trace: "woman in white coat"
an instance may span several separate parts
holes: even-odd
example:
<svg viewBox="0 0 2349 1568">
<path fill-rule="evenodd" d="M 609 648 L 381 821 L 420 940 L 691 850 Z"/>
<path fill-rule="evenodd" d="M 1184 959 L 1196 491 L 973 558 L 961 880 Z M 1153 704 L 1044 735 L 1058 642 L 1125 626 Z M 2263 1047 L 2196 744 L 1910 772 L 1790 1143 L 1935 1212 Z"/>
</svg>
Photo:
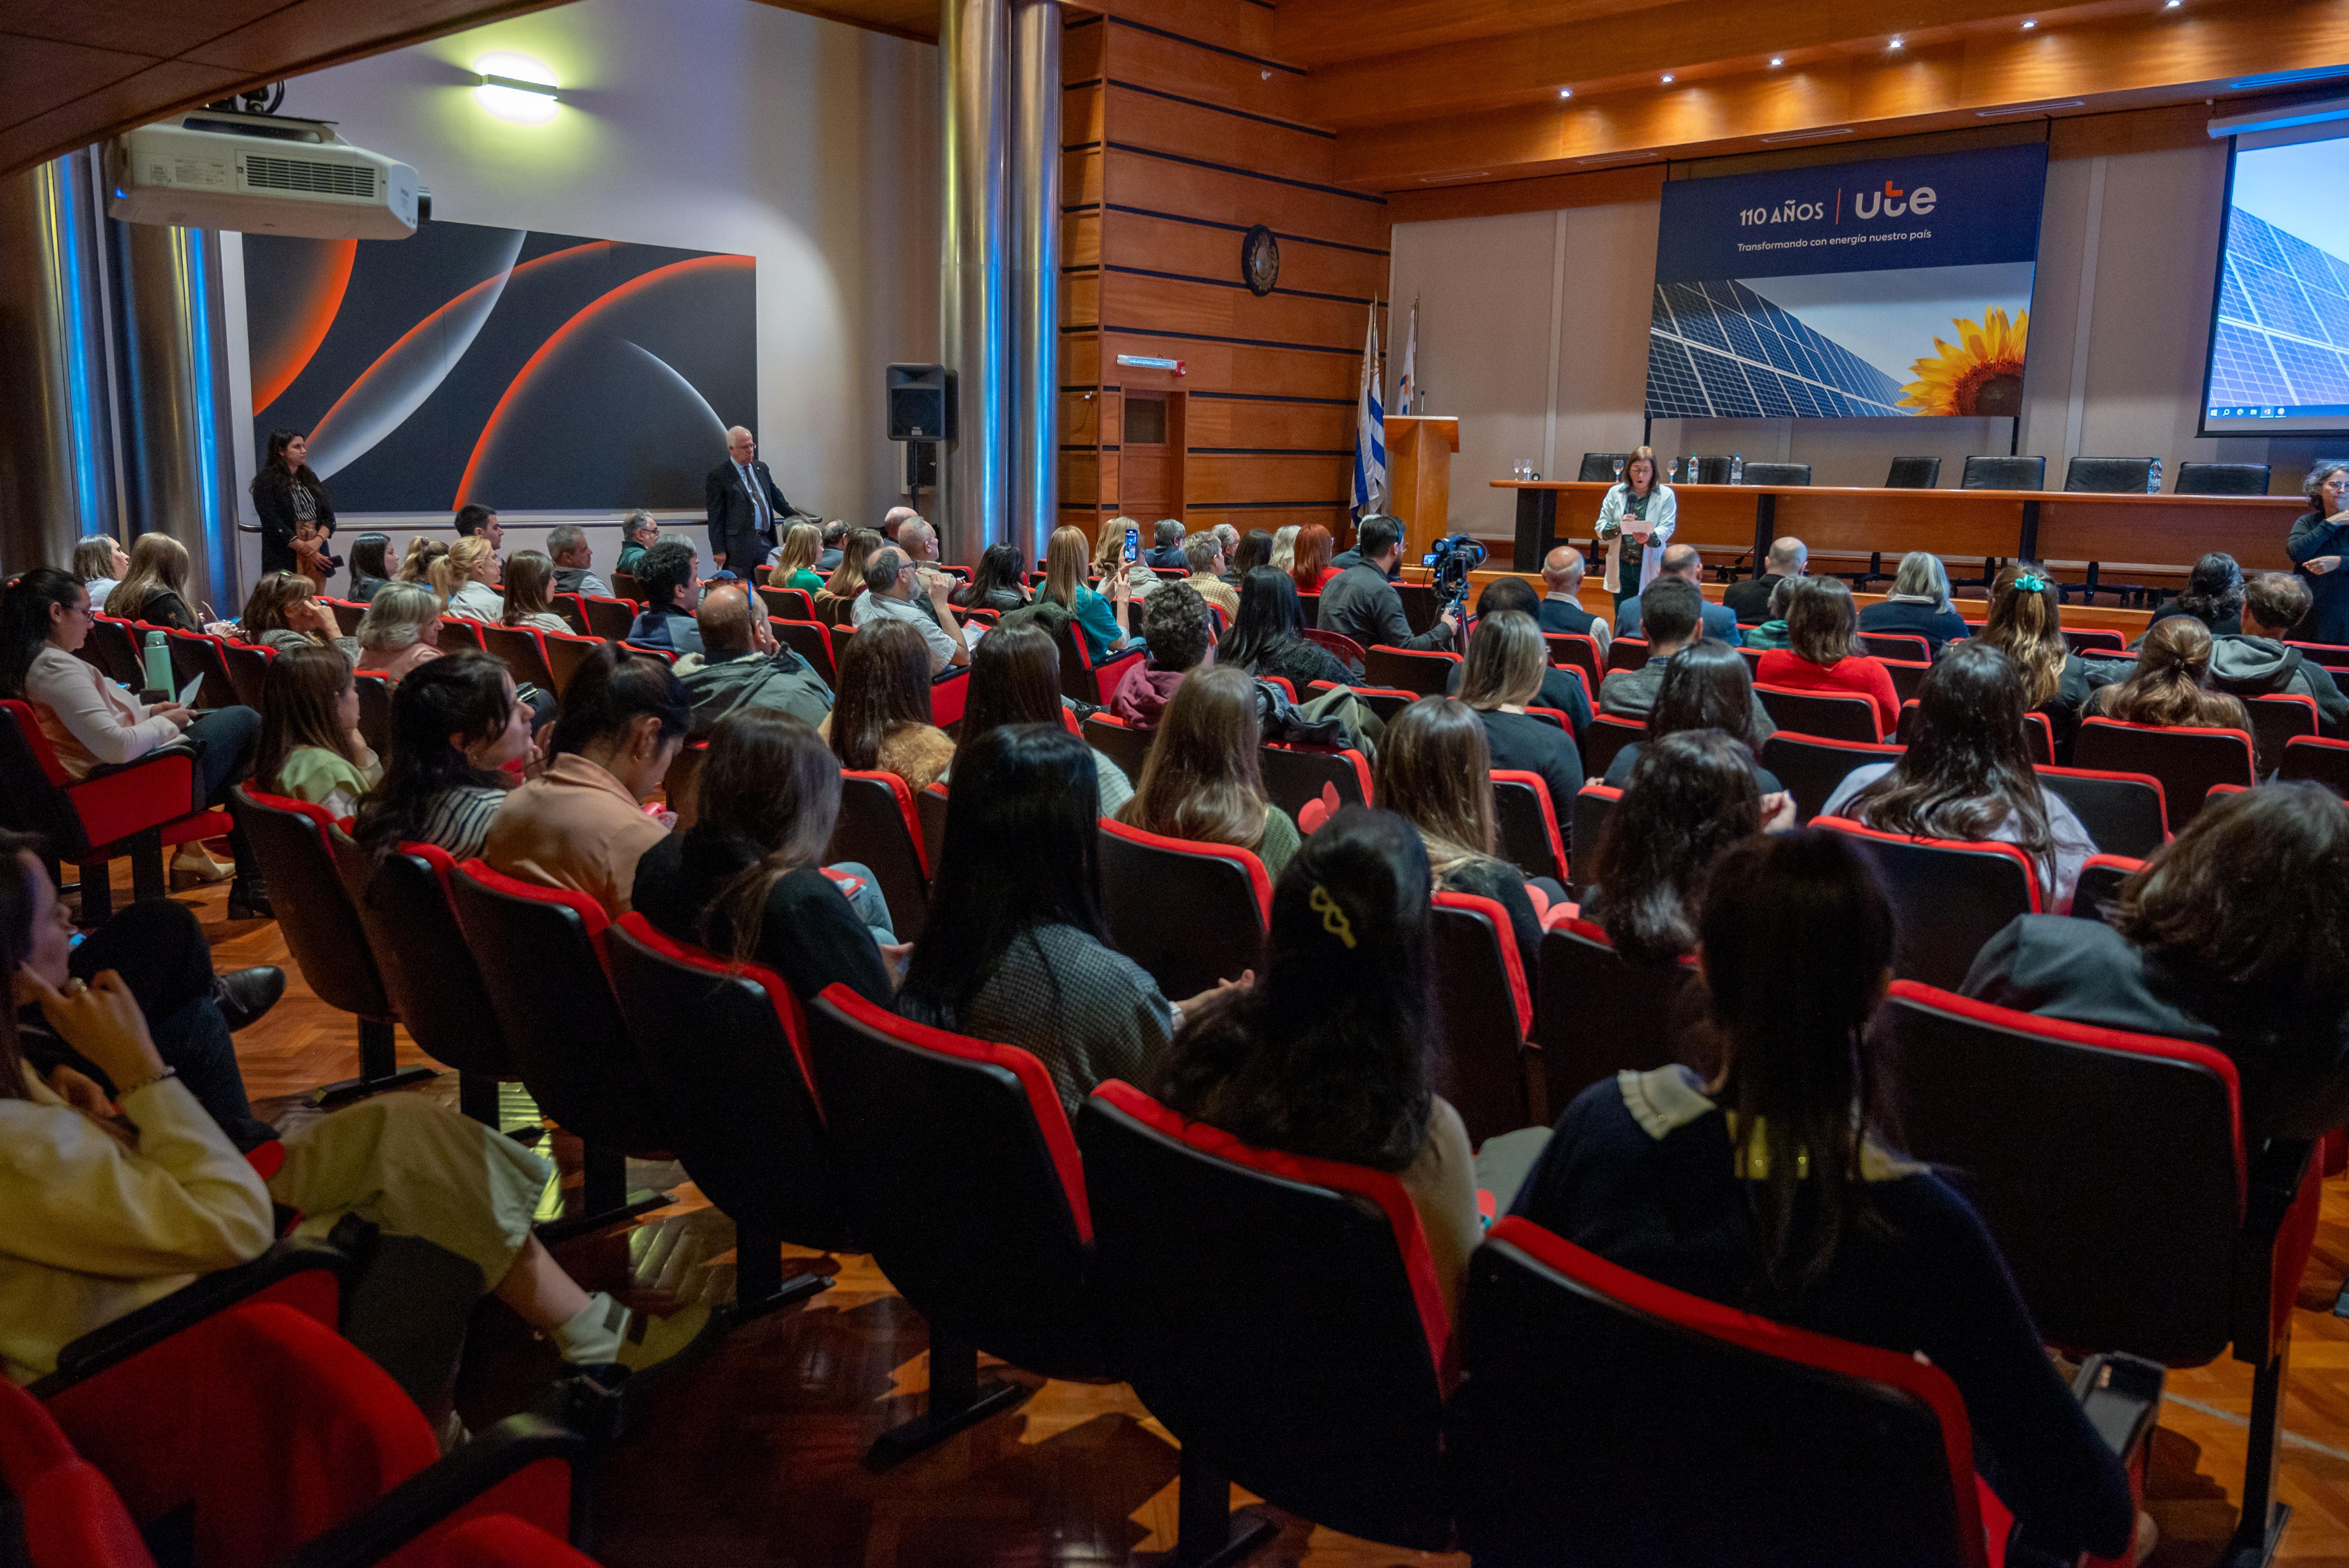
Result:
<svg viewBox="0 0 2349 1568">
<path fill-rule="evenodd" d="M 1676 499 L 1671 487 L 1660 483 L 1653 449 L 1642 445 L 1630 455 L 1622 479 L 1609 488 L 1603 500 L 1596 528 L 1596 538 L 1607 545 L 1604 583 L 1619 614 L 1623 603 L 1641 592 L 1658 575 L 1664 547 L 1671 537 L 1676 519 Z"/>
</svg>

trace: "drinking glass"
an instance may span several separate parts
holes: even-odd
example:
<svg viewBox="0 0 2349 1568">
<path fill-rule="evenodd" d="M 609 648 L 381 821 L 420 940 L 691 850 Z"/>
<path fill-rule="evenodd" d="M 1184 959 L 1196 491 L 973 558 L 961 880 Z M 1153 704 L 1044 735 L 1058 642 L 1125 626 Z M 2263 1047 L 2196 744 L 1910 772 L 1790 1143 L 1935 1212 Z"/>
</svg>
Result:
<svg viewBox="0 0 2349 1568">
<path fill-rule="evenodd" d="M 1619 456 L 1612 459 L 1612 469 L 1615 480 L 1620 480 L 1626 469 L 1626 459 Z"/>
</svg>

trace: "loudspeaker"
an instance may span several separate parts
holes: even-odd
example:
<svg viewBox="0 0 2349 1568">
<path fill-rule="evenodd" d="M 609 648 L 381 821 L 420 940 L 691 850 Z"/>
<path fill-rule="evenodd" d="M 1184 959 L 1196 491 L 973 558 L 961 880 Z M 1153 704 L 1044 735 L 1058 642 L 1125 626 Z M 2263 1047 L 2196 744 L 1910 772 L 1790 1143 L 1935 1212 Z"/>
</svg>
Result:
<svg viewBox="0 0 2349 1568">
<path fill-rule="evenodd" d="M 905 488 L 909 493 L 926 490 L 935 490 L 937 487 L 937 443 L 926 441 L 912 441 L 905 444 Z"/>
<path fill-rule="evenodd" d="M 888 439 L 929 442 L 957 439 L 953 379 L 941 365 L 892 364 L 885 370 L 889 426 Z"/>
</svg>

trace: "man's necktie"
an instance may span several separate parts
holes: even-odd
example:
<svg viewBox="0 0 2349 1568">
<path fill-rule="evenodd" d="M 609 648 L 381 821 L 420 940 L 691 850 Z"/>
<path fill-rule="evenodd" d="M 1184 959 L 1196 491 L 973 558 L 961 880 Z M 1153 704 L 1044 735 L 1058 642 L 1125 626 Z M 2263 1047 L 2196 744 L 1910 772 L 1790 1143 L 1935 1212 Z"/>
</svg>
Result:
<svg viewBox="0 0 2349 1568">
<path fill-rule="evenodd" d="M 762 488 L 749 464 L 737 464 L 743 477 L 743 481 L 753 500 L 756 526 L 761 533 L 771 533 L 772 530 L 772 516 Z"/>
</svg>

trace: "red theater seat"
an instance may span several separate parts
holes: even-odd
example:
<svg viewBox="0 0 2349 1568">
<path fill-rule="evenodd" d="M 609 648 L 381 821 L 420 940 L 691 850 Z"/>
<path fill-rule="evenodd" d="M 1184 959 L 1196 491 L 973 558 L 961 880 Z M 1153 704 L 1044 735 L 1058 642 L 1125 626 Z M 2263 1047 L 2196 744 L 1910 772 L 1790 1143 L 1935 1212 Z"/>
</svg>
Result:
<svg viewBox="0 0 2349 1568">
<path fill-rule="evenodd" d="M 1547 929 L 1541 944 L 1534 1038 L 1546 1080 L 1548 1113 L 1555 1119 L 1583 1088 L 1624 1070 L 1645 1071 L 1674 1061 L 1675 1019 L 1683 992 L 1696 975 L 1693 961 L 1655 965 L 1630 962 L 1616 953 L 1601 927 L 1574 918 Z"/>
<path fill-rule="evenodd" d="M 2250 787 L 2257 783 L 2252 737 L 2242 730 L 2159 727 L 2133 724 L 2103 717 L 2085 718 L 2074 744 L 2073 765 L 2083 769 L 2144 774 L 2160 779 L 2167 801 L 2169 830 L 2176 832 L 2199 812 L 2212 785 L 2230 782 Z"/>
<path fill-rule="evenodd" d="M 825 858 L 826 863 L 859 862 L 870 869 L 889 908 L 893 927 L 900 943 L 916 941 L 926 925 L 932 869 L 926 854 L 921 824 L 911 789 L 899 776 L 886 771 L 843 769 L 841 807 Z"/>
<path fill-rule="evenodd" d="M 1458 892 L 1438 892 L 1433 896 L 1432 952 L 1444 1029 L 1444 1053 L 1438 1065 L 1437 1089 L 1460 1112 L 1473 1145 L 1518 1128 L 1547 1124 L 1537 1100 L 1537 1050 L 1528 1045 L 1534 1024 L 1533 995 L 1507 911 L 1496 901 Z"/>
<path fill-rule="evenodd" d="M 2150 854 L 2168 839 L 2165 794 L 2160 780 L 2146 774 L 2101 771 L 2042 764 L 2034 768 L 2044 790 L 2065 801 L 2096 846 L 2106 852 L 2141 858 Z"/>
<path fill-rule="evenodd" d="M 1267 799 L 1303 825 L 1302 814 L 1311 803 L 1330 804 L 1325 791 L 1333 792 L 1338 806 L 1370 804 L 1373 788 L 1371 766 L 1360 752 L 1350 748 L 1331 749 L 1267 743 L 1258 752 L 1260 777 Z"/>
<path fill-rule="evenodd" d="M 1794 798 L 1799 822 L 1807 822 L 1816 816 L 1851 771 L 1862 767 L 1897 760 L 1905 748 L 1896 745 L 1832 738 L 1778 730 L 1762 743 L 1761 761 Z"/>
<path fill-rule="evenodd" d="M 1568 870 L 1568 848 L 1545 779 L 1531 771 L 1501 769 L 1491 774 L 1495 794 L 1498 846 L 1500 856 L 1518 867 L 1527 877 L 1549 876 L 1565 884 Z"/>
<path fill-rule="evenodd" d="M 1445 696 L 1452 677 L 1463 662 L 1459 654 L 1433 650 L 1411 650 L 1381 645 L 1369 648 L 1364 663 L 1365 678 L 1380 685 L 1427 696 Z"/>
<path fill-rule="evenodd" d="M 1806 735 L 1875 744 L 1884 739 L 1875 702 L 1865 696 L 1828 693 L 1756 683 L 1754 688 L 1775 727 Z"/>
<path fill-rule="evenodd" d="M 1272 883 L 1259 858 L 1247 850 L 1159 836 L 1105 817 L 1099 824 L 1103 913 L 1114 947 L 1149 972 L 1170 999 L 1192 996 L 1259 966 L 1272 900 Z"/>
<path fill-rule="evenodd" d="M 2033 860 L 2019 848 L 2003 842 L 1940 841 L 1877 830 L 1844 818 L 1820 817 L 1812 825 L 1845 835 L 1877 869 L 1895 911 L 1899 934 L 1894 970 L 1904 977 L 1952 987 L 1961 985 L 1981 949 L 2018 914 L 2039 913 L 2044 905 Z"/>
</svg>

